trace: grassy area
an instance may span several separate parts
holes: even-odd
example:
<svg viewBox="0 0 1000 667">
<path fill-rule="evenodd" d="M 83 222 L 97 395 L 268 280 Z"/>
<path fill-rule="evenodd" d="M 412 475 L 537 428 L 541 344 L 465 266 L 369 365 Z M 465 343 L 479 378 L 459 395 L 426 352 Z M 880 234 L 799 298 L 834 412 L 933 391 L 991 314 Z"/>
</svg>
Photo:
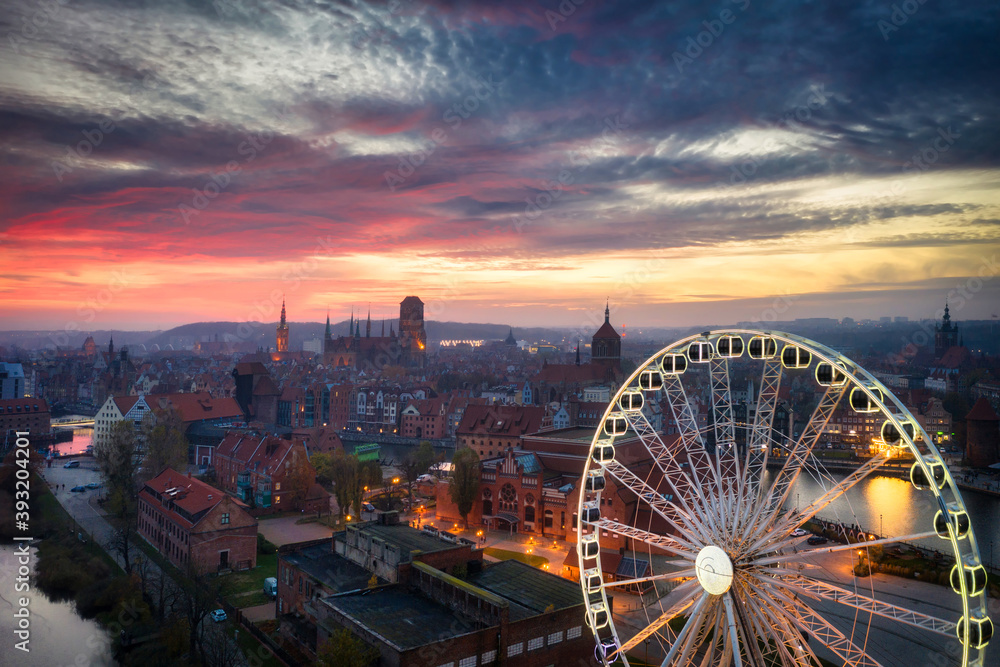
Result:
<svg viewBox="0 0 1000 667">
<path fill-rule="evenodd" d="M 539 568 L 550 563 L 548 559 L 538 555 L 530 554 L 495 548 L 485 548 L 484 553 L 489 556 L 502 560 L 514 559 L 534 567 Z"/>
<path fill-rule="evenodd" d="M 223 597 L 232 602 L 231 598 L 239 594 L 263 590 L 264 579 L 268 577 L 277 577 L 277 554 L 262 555 L 258 554 L 256 568 L 243 572 L 234 572 L 230 574 L 219 576 L 220 592 Z"/>
<path fill-rule="evenodd" d="M 225 632 L 231 637 L 236 636 L 237 643 L 240 649 L 248 659 L 251 665 L 262 667 L 284 667 L 283 663 L 277 659 L 269 649 L 255 638 L 251 633 L 245 630 L 235 633 L 236 628 L 235 624 L 227 623 Z"/>
<path fill-rule="evenodd" d="M 267 603 L 273 603 L 273 600 L 266 595 L 262 590 L 240 593 L 229 597 L 227 601 L 234 606 L 241 609 L 261 605 Z"/>
</svg>

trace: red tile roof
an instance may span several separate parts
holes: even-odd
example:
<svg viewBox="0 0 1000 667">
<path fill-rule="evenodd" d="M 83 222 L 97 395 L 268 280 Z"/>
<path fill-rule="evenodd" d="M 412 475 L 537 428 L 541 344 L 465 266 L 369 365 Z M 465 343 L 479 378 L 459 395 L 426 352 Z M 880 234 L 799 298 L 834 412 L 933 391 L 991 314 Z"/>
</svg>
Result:
<svg viewBox="0 0 1000 667">
<path fill-rule="evenodd" d="M 146 396 L 146 401 L 151 409 L 174 409 L 182 421 L 187 423 L 212 419 L 242 417 L 242 412 L 236 400 L 230 397 L 220 398 L 214 398 L 207 392 L 190 393 L 157 394 Z"/>
<path fill-rule="evenodd" d="M 163 497 L 172 498 L 176 507 L 182 509 L 188 516 L 195 517 L 194 521 L 189 520 L 184 514 L 170 511 L 166 508 L 162 508 L 169 514 L 175 515 L 176 519 L 189 527 L 197 524 L 204 512 L 216 506 L 225 496 L 224 492 L 194 478 L 180 473 L 173 469 L 168 468 L 146 483 L 143 490 L 147 492 L 151 490 Z"/>
<path fill-rule="evenodd" d="M 116 406 L 122 415 L 127 414 L 140 398 L 137 396 L 117 396 L 113 399 Z"/>
<path fill-rule="evenodd" d="M 545 414 L 544 408 L 536 407 L 501 405 L 468 405 L 457 429 L 457 433 L 473 433 L 516 436 L 537 432 L 541 428 L 541 424 Z"/>
</svg>

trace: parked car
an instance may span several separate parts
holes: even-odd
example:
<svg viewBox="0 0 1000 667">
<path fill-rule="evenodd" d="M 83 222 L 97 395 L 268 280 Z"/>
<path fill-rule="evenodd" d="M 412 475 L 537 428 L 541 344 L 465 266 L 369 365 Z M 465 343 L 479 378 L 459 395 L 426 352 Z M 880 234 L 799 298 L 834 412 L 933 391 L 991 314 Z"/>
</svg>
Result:
<svg viewBox="0 0 1000 667">
<path fill-rule="evenodd" d="M 72 468 L 78 468 L 80 467 L 80 463 L 78 460 L 74 460 L 69 462 L 65 464 L 64 465 L 63 467 L 67 469 Z"/>
<path fill-rule="evenodd" d="M 71 488 L 71 492 L 84 492 L 87 490 L 85 486 L 81 485 L 79 485 Z"/>
<path fill-rule="evenodd" d="M 362 510 L 365 512 L 376 512 L 376 507 L 375 509 L 374 505 L 369 502 L 363 502 L 362 505 Z"/>
<path fill-rule="evenodd" d="M 806 544 L 813 545 L 817 545 L 824 544 L 828 542 L 827 538 L 819 535 L 814 535 L 808 539 Z"/>
<path fill-rule="evenodd" d="M 807 530 L 800 528 L 795 530 L 790 534 L 794 537 L 800 537 L 809 534 Z"/>
<path fill-rule="evenodd" d="M 273 577 L 265 578 L 263 586 L 263 591 L 265 595 L 271 598 L 275 598 L 277 594 L 277 578 Z"/>
<path fill-rule="evenodd" d="M 88 489 L 97 489 L 101 488 L 102 484 L 99 482 L 91 482 L 86 485 L 87 490 Z"/>
<path fill-rule="evenodd" d="M 210 615 L 214 622 L 222 622 L 227 620 L 227 616 L 226 612 L 222 609 L 217 609 L 212 611 Z"/>
</svg>

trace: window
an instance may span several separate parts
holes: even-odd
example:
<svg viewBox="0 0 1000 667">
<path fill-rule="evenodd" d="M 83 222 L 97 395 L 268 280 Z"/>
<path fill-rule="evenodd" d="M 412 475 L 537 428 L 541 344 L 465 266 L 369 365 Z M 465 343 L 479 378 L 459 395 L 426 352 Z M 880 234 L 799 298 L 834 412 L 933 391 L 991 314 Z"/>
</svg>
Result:
<svg viewBox="0 0 1000 667">
<path fill-rule="evenodd" d="M 547 642 L 549 646 L 559 643 L 563 641 L 563 632 L 559 631 L 548 635 Z"/>
<path fill-rule="evenodd" d="M 496 660 L 497 650 L 491 650 L 482 654 L 481 659 L 481 665 L 488 665 Z"/>
<path fill-rule="evenodd" d="M 537 637 L 529 640 L 527 647 L 527 651 L 538 650 L 544 646 L 544 637 Z"/>
<path fill-rule="evenodd" d="M 519 643 L 508 646 L 508 657 L 519 655 L 523 652 L 523 643 L 519 641 Z"/>
<path fill-rule="evenodd" d="M 223 513 L 221 517 L 221 524 L 229 524 L 230 520 L 230 514 L 228 513 Z"/>
<path fill-rule="evenodd" d="M 454 662 L 453 661 L 451 662 L 445 663 L 439 666 L 440 667 L 452 667 L 454 666 Z"/>
<path fill-rule="evenodd" d="M 280 504 L 281 495 L 278 495 L 276 497 L 275 495 L 274 502 L 276 504 Z"/>
<path fill-rule="evenodd" d="M 566 636 L 567 640 L 579 638 L 581 635 L 581 626 L 576 626 L 566 631 Z"/>
<path fill-rule="evenodd" d="M 276 491 L 280 491 L 281 489 L 281 483 L 276 481 L 274 489 Z"/>
<path fill-rule="evenodd" d="M 477 656 L 473 656 L 461 659 L 458 664 L 458 667 L 476 667 L 477 660 Z"/>
</svg>

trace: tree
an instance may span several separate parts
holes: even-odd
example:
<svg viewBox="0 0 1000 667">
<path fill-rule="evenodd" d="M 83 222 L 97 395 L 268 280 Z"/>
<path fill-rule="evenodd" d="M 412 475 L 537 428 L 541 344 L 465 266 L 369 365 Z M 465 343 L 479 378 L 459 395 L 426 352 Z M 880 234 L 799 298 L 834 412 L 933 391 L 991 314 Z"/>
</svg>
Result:
<svg viewBox="0 0 1000 667">
<path fill-rule="evenodd" d="M 323 667 L 368 667 L 379 655 L 378 650 L 367 645 L 362 641 L 353 636 L 345 627 L 331 634 L 328 639 L 320 648 L 317 654 L 317 663 Z"/>
<path fill-rule="evenodd" d="M 205 647 L 206 641 L 204 620 L 213 609 L 217 607 L 217 599 L 219 595 L 219 584 L 217 578 L 197 573 L 189 565 L 186 576 L 182 581 L 174 583 L 180 588 L 177 592 L 182 612 L 186 618 L 190 629 L 189 638 L 189 656 L 193 659 L 198 651 L 203 665 L 206 661 Z"/>
<path fill-rule="evenodd" d="M 312 454 L 310 461 L 316 473 L 316 481 L 325 487 L 329 486 L 332 481 L 332 475 L 333 457 L 327 453 L 320 452 Z"/>
<path fill-rule="evenodd" d="M 360 503 L 361 488 L 359 472 L 359 463 L 356 455 L 347 455 L 343 450 L 337 449 L 334 454 L 331 467 L 332 481 L 334 485 L 334 495 L 337 501 L 339 509 L 339 514 L 342 519 L 349 508 L 356 503 Z"/>
<path fill-rule="evenodd" d="M 126 420 L 119 420 L 110 427 L 108 437 L 95 446 L 94 457 L 105 480 L 107 488 L 107 495 L 112 512 L 124 519 L 130 515 L 136 496 L 136 478 L 143 456 L 140 440 L 136 437 L 132 423 Z"/>
<path fill-rule="evenodd" d="M 475 501 L 478 497 L 480 478 L 479 457 L 473 449 L 466 447 L 457 451 L 452 460 L 453 468 L 449 489 L 450 498 L 456 505 L 465 527 L 468 528 L 468 515 L 472 508 Z"/>
<path fill-rule="evenodd" d="M 413 500 L 412 487 L 418 477 L 427 472 L 434 461 L 435 456 L 432 443 L 426 440 L 421 442 L 419 447 L 416 451 L 410 450 L 407 454 L 402 466 L 405 479 L 407 483 L 408 495 L 411 505 Z"/>
<path fill-rule="evenodd" d="M 157 475 L 164 469 L 168 467 L 179 470 L 187 464 L 189 445 L 180 419 L 176 411 L 169 409 L 152 411 L 144 416 L 141 431 L 141 437 L 145 451 L 142 470 L 140 474 L 141 480 L 145 481 Z"/>
<path fill-rule="evenodd" d="M 314 473 L 310 467 L 304 448 L 294 447 L 288 461 L 286 461 L 285 484 L 284 488 L 293 508 L 299 509 L 315 479 Z"/>
</svg>

